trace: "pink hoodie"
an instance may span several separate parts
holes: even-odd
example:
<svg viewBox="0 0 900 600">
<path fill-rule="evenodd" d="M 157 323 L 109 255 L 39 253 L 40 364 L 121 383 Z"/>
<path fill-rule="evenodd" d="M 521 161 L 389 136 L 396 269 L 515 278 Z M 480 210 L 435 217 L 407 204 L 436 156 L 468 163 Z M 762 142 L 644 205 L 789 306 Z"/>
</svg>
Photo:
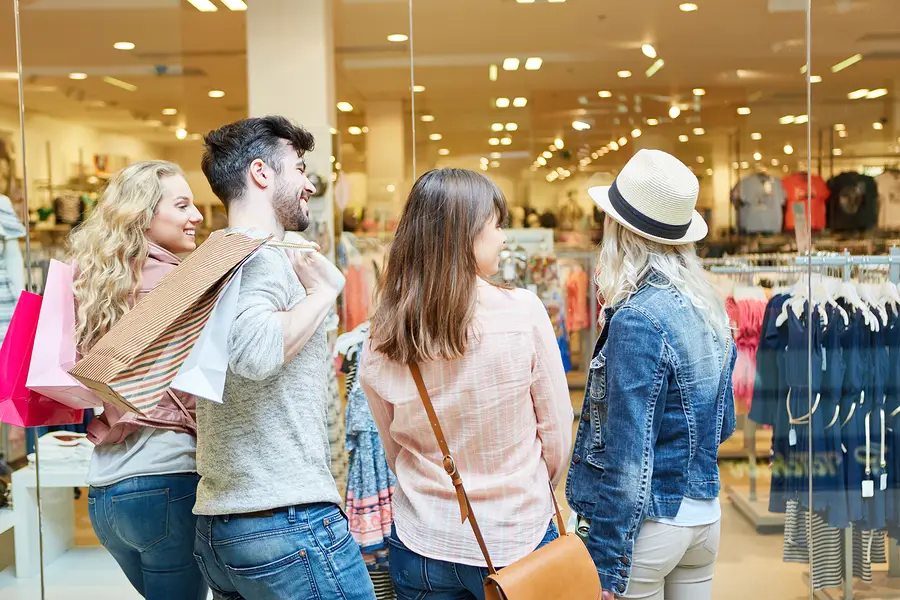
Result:
<svg viewBox="0 0 900 600">
<path fill-rule="evenodd" d="M 129 412 L 124 412 L 109 404 L 105 404 L 103 413 L 91 421 L 87 429 L 88 439 L 96 445 L 123 443 L 126 437 L 141 427 L 148 427 L 183 432 L 196 436 L 195 397 L 169 390 L 161 402 L 144 416 Z M 180 258 L 151 243 L 148 257 L 143 267 L 138 300 L 142 299 L 160 283 L 164 277 L 180 263 Z"/>
</svg>

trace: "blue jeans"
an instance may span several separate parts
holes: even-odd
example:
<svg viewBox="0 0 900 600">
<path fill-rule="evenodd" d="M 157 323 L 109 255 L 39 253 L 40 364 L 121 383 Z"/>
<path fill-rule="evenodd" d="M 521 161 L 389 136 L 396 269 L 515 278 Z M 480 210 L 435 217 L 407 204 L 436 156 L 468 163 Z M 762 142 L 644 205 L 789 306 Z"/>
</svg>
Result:
<svg viewBox="0 0 900 600">
<path fill-rule="evenodd" d="M 217 600 L 375 600 L 374 587 L 358 546 L 351 535 L 347 518 L 338 506 L 330 504 L 314 504 L 289 508 L 264 516 L 202 516 L 198 517 L 194 555 Z"/>
<path fill-rule="evenodd" d="M 390 571 L 398 600 L 484 600 L 483 582 L 489 575 L 489 569 L 441 561 L 423 557 L 406 547 L 396 535 L 396 530 L 392 530 L 389 540 L 390 548 Z M 551 522 L 544 538 L 536 548 L 541 548 L 559 537 L 555 522 Z"/>
<path fill-rule="evenodd" d="M 192 514 L 199 477 L 195 474 L 177 474 L 173 475 L 133 477 L 109 486 L 90 488 L 88 497 L 89 515 L 93 528 L 101 543 L 115 559 L 139 594 L 149 600 L 206 600 L 208 589 L 192 555 L 196 517 Z"/>
</svg>

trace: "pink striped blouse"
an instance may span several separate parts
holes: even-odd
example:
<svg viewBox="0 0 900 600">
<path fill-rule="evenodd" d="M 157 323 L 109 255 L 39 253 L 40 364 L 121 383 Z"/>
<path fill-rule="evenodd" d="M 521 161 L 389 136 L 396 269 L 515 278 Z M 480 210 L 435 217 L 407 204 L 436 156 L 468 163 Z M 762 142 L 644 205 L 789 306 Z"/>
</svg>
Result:
<svg viewBox="0 0 900 600">
<path fill-rule="evenodd" d="M 495 565 L 504 567 L 530 553 L 545 536 L 553 511 L 548 480 L 558 483 L 566 469 L 571 451 L 573 412 L 557 340 L 546 310 L 538 298 L 528 291 L 497 289 L 479 279 L 476 329 L 464 358 L 451 362 L 435 362 L 419 365 Z M 372 351 L 367 343 L 360 368 L 360 378 L 386 450 L 387 459 L 399 482 L 394 498 L 395 524 L 398 536 L 405 545 L 423 557 L 475 566 L 486 566 L 469 523 L 462 524 L 453 485 L 442 466 L 442 457 L 408 368 Z"/>
</svg>

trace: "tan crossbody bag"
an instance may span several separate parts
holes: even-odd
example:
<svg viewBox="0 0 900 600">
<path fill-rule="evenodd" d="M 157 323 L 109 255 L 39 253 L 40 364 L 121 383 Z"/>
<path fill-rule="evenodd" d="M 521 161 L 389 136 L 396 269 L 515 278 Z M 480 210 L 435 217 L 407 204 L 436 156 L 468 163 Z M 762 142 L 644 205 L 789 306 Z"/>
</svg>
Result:
<svg viewBox="0 0 900 600">
<path fill-rule="evenodd" d="M 484 582 L 485 600 L 598 600 L 601 590 L 598 572 L 588 551 L 581 539 L 575 535 L 566 535 L 566 530 L 551 483 L 549 489 L 555 508 L 560 537 L 525 557 L 498 571 L 494 567 L 461 479 L 417 364 L 410 364 L 410 369 L 443 457 L 443 467 L 450 477 L 456 491 L 463 523 L 468 519 L 485 560 L 490 574 Z"/>
</svg>

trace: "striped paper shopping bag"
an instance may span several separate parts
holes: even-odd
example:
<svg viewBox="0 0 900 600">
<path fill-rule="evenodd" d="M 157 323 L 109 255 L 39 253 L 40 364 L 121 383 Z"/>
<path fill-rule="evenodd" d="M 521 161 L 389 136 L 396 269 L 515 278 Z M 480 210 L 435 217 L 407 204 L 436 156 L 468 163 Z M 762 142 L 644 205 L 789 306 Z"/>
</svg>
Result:
<svg viewBox="0 0 900 600">
<path fill-rule="evenodd" d="M 227 283 L 266 240 L 254 239 L 239 233 L 219 231 L 214 233 L 115 325 L 69 372 L 73 376 L 98 394 L 103 400 L 124 410 L 144 414 L 160 402 L 192 349 Z"/>
</svg>

